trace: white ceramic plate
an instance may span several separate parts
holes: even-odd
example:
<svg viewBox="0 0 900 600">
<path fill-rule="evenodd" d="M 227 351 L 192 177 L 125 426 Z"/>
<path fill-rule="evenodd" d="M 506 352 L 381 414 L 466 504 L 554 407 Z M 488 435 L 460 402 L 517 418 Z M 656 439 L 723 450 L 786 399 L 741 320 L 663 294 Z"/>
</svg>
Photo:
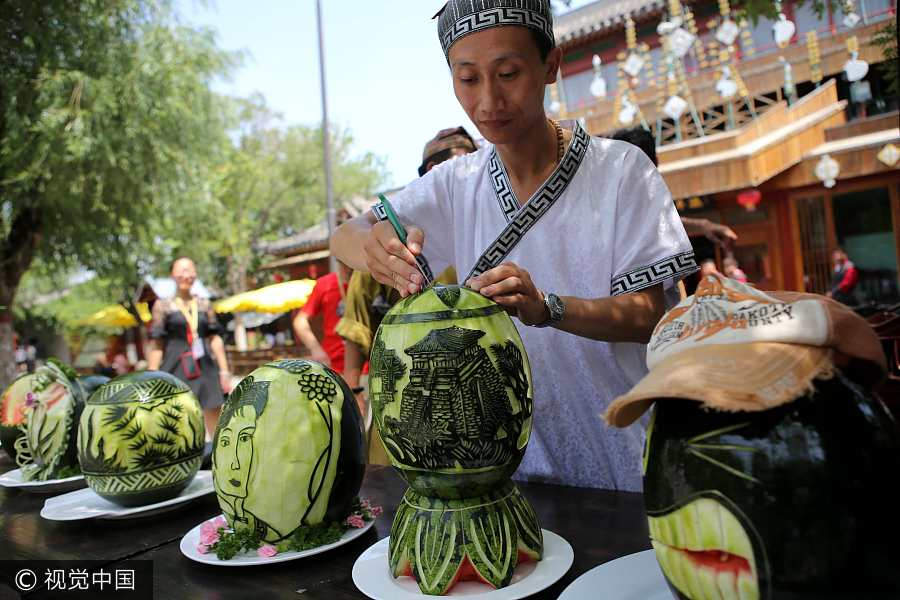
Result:
<svg viewBox="0 0 900 600">
<path fill-rule="evenodd" d="M 574 551 L 565 539 L 550 531 L 542 530 L 544 545 L 544 558 L 537 563 L 527 563 L 517 567 L 509 586 L 495 590 L 488 585 L 474 582 L 461 582 L 450 591 L 449 597 L 471 597 L 486 600 L 515 600 L 529 596 L 541 591 L 552 585 L 564 576 L 574 561 Z M 376 600 L 421 600 L 429 597 L 421 593 L 415 580 L 411 577 L 393 578 L 388 567 L 388 536 L 366 550 L 355 562 L 352 573 L 354 583 L 361 592 Z"/>
<path fill-rule="evenodd" d="M 672 600 L 673 596 L 668 587 L 658 564 L 653 550 L 647 550 L 607 562 L 586 572 L 569 585 L 560 596 L 559 600 Z"/>
<path fill-rule="evenodd" d="M 200 540 L 200 530 L 204 522 L 199 524 L 188 532 L 182 539 L 180 545 L 181 552 L 188 558 L 194 561 L 210 565 L 233 567 L 251 566 L 269 564 L 295 560 L 325 552 L 348 543 L 352 541 L 365 533 L 374 525 L 375 521 L 371 520 L 363 528 L 347 530 L 339 541 L 300 552 L 290 552 L 280 553 L 268 558 L 258 556 L 255 552 L 239 554 L 229 560 L 219 560 L 213 551 L 203 555 L 196 550 Z"/>
<path fill-rule="evenodd" d="M 124 507 L 102 498 L 90 489 L 83 489 L 46 500 L 40 513 L 41 517 L 49 520 L 66 521 L 98 518 L 105 519 L 117 519 L 140 518 L 179 508 L 184 503 L 214 492 L 212 472 L 208 470 L 201 470 L 187 487 L 177 496 L 171 499 L 147 505 L 134 507 Z"/>
<path fill-rule="evenodd" d="M 34 493 L 59 493 L 81 488 L 86 486 L 83 475 L 79 475 L 62 479 L 55 479 L 44 481 L 33 481 L 29 482 L 23 481 L 21 469 L 16 469 L 0 475 L 0 486 L 11 488 L 15 488 Z"/>
</svg>

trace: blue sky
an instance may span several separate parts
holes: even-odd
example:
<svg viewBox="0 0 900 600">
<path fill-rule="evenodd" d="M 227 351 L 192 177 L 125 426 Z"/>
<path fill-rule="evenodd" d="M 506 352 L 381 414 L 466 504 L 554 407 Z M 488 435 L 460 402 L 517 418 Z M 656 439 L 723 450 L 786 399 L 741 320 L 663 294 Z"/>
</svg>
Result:
<svg viewBox="0 0 900 600">
<path fill-rule="evenodd" d="M 322 0 L 329 112 L 330 121 L 352 130 L 358 152 L 370 151 L 384 158 L 393 185 L 404 185 L 417 176 L 423 144 L 442 128 L 463 125 L 477 134 L 453 96 L 447 67 L 436 35 L 436 23 L 430 19 L 445 0 Z M 287 123 L 318 124 L 321 114 L 315 0 L 217 0 L 208 2 L 177 0 L 177 7 L 185 22 L 215 29 L 219 45 L 227 50 L 244 50 L 247 54 L 243 65 L 230 80 L 216 83 L 219 91 L 244 97 L 254 92 L 262 93 L 271 107 L 283 115 Z M 574 0 L 573 7 L 587 4 L 590 0 Z"/>
</svg>

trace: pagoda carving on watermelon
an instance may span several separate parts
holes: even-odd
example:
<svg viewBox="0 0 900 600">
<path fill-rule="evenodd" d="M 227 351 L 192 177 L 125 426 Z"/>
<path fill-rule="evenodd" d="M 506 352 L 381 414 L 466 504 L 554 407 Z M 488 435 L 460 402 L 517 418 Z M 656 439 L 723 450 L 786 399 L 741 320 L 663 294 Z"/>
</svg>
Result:
<svg viewBox="0 0 900 600">
<path fill-rule="evenodd" d="M 530 365 L 514 324 L 500 306 L 467 288 L 438 286 L 401 301 L 386 315 L 378 331 L 370 359 L 371 393 L 375 421 L 390 459 L 410 485 L 397 512 L 391 531 L 389 561 L 393 576 L 414 576 L 423 594 L 444 595 L 459 581 L 474 580 L 499 588 L 508 585 L 518 563 L 542 558 L 542 532 L 532 508 L 510 479 L 522 459 L 530 436 L 533 401 Z"/>
</svg>

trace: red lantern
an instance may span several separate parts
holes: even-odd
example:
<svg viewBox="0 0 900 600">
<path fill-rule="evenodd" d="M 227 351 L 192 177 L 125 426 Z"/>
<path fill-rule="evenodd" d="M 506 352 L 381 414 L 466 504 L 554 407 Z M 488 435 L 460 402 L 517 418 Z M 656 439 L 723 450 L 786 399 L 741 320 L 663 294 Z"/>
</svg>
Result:
<svg viewBox="0 0 900 600">
<path fill-rule="evenodd" d="M 747 210 L 748 212 L 755 211 L 761 199 L 761 194 L 759 190 L 755 189 L 751 189 L 740 192 L 737 197 L 737 202 Z"/>
</svg>

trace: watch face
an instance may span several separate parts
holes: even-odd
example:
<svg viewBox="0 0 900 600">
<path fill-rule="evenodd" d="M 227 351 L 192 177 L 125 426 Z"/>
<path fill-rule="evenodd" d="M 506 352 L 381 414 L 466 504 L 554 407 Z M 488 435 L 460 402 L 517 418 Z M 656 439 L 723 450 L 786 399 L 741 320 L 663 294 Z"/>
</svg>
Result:
<svg viewBox="0 0 900 600">
<path fill-rule="evenodd" d="M 547 304 L 551 317 L 551 321 L 558 321 L 562 319 L 564 309 L 564 305 L 560 298 L 554 294 L 547 294 Z"/>
</svg>

